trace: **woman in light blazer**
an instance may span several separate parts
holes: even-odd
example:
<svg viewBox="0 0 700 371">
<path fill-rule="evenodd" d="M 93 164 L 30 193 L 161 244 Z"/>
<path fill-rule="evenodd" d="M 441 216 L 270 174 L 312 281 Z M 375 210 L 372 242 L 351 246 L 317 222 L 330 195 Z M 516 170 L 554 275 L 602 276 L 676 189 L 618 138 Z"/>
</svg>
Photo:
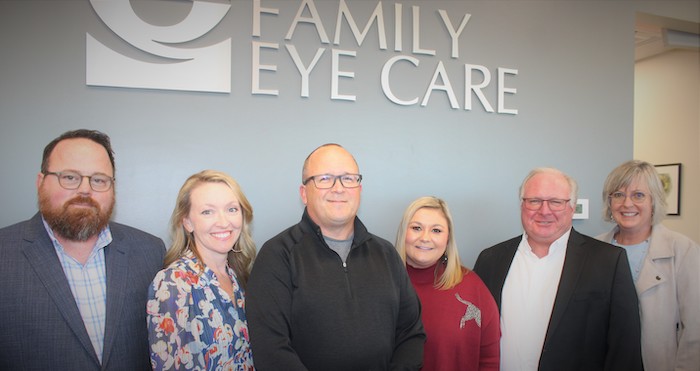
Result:
<svg viewBox="0 0 700 371">
<path fill-rule="evenodd" d="M 677 370 L 700 370 L 700 247 L 688 237 L 670 230 L 660 223 L 666 213 L 665 190 L 654 166 L 646 162 L 633 160 L 621 164 L 608 175 L 603 189 L 604 219 L 617 224 L 611 231 L 596 238 L 626 249 L 639 301 L 642 337 L 642 356 L 645 369 L 654 371 Z"/>
</svg>

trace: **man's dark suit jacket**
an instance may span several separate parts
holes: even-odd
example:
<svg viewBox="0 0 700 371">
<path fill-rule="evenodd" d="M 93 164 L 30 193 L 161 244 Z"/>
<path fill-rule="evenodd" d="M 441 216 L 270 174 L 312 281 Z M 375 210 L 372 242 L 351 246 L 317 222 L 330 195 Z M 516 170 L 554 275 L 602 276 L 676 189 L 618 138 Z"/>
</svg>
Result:
<svg viewBox="0 0 700 371">
<path fill-rule="evenodd" d="M 99 363 L 58 257 L 38 213 L 37 214 L 31 219 L 0 230 L 0 370 L 145 370 L 150 368 L 146 319 L 147 288 L 155 275 L 162 267 L 165 250 L 162 240 L 139 230 L 116 223 L 109 223 L 113 240 L 105 249 L 105 259 L 107 280 L 106 319 L 104 339 L 103 364 Z"/>
<path fill-rule="evenodd" d="M 596 370 L 627 371 L 642 370 L 640 338 L 640 321 L 637 298 L 625 250 L 578 233 L 572 228 L 568 242 L 563 268 L 539 363 L 539 370 Z M 500 310 L 504 283 L 522 236 L 518 236 L 482 251 L 473 268 L 492 293 Z"/>
</svg>

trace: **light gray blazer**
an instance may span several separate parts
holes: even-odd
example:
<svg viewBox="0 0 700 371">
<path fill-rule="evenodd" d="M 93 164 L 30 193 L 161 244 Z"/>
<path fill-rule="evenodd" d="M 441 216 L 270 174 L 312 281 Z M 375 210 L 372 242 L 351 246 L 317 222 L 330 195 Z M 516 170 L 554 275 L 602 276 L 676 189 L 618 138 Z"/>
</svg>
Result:
<svg viewBox="0 0 700 371">
<path fill-rule="evenodd" d="M 649 249 L 647 255 L 644 259 L 638 280 L 635 284 L 639 301 L 642 337 L 642 356 L 645 370 L 700 370 L 700 247 L 688 237 L 670 230 L 661 224 L 656 224 L 652 229 Z M 612 231 L 596 237 L 602 241 L 611 242 L 618 229 L 617 225 Z"/>
</svg>

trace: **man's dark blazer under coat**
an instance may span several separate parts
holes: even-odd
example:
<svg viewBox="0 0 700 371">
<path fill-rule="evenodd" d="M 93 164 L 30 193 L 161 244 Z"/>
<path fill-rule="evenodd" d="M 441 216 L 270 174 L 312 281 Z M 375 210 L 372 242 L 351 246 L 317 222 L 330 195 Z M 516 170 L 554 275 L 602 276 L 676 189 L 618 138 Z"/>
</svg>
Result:
<svg viewBox="0 0 700 371">
<path fill-rule="evenodd" d="M 109 223 L 113 240 L 105 249 L 106 281 L 106 320 L 104 338 L 103 363 L 100 365 L 60 262 L 40 217 L 37 213 L 33 218 L 0 230 L 0 319 L 0 370 L 143 370 L 150 369 L 146 320 L 147 289 L 156 273 L 162 268 L 165 246 L 159 238 L 133 228 L 116 223 Z"/>
<path fill-rule="evenodd" d="M 642 370 L 640 342 L 640 322 L 637 298 L 625 250 L 581 234 L 571 228 L 564 264 L 540 359 L 539 370 L 623 370 L 627 371 Z M 492 293 L 500 310 L 504 283 L 519 244 L 522 239 L 522 235 L 482 251 L 473 268 Z"/>
</svg>

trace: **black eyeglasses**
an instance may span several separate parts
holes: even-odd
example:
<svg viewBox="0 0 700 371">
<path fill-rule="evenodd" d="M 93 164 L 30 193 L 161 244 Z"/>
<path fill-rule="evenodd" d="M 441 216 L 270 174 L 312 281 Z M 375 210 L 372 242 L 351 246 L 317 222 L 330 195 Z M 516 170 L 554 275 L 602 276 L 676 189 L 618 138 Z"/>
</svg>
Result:
<svg viewBox="0 0 700 371">
<path fill-rule="evenodd" d="M 362 179 L 362 174 L 345 174 L 341 175 L 323 174 L 318 175 L 310 176 L 301 183 L 305 186 L 312 179 L 314 184 L 318 189 L 329 189 L 335 186 L 337 180 L 339 180 L 343 187 L 348 188 L 356 188 L 360 186 Z"/>
<path fill-rule="evenodd" d="M 65 189 L 71 190 L 78 189 L 82 183 L 83 178 L 88 178 L 91 189 L 97 192 L 104 192 L 109 190 L 113 185 L 115 179 L 107 175 L 98 173 L 90 176 L 80 174 L 74 171 L 63 171 L 61 172 L 44 172 L 43 175 L 54 175 L 58 178 L 59 185 Z"/>
<path fill-rule="evenodd" d="M 571 199 L 549 199 L 527 198 L 522 198 L 523 204 L 526 209 L 535 211 L 540 209 L 544 205 L 545 201 L 548 205 L 550 210 L 555 211 L 560 211 L 565 209 L 567 204 Z"/>
</svg>

